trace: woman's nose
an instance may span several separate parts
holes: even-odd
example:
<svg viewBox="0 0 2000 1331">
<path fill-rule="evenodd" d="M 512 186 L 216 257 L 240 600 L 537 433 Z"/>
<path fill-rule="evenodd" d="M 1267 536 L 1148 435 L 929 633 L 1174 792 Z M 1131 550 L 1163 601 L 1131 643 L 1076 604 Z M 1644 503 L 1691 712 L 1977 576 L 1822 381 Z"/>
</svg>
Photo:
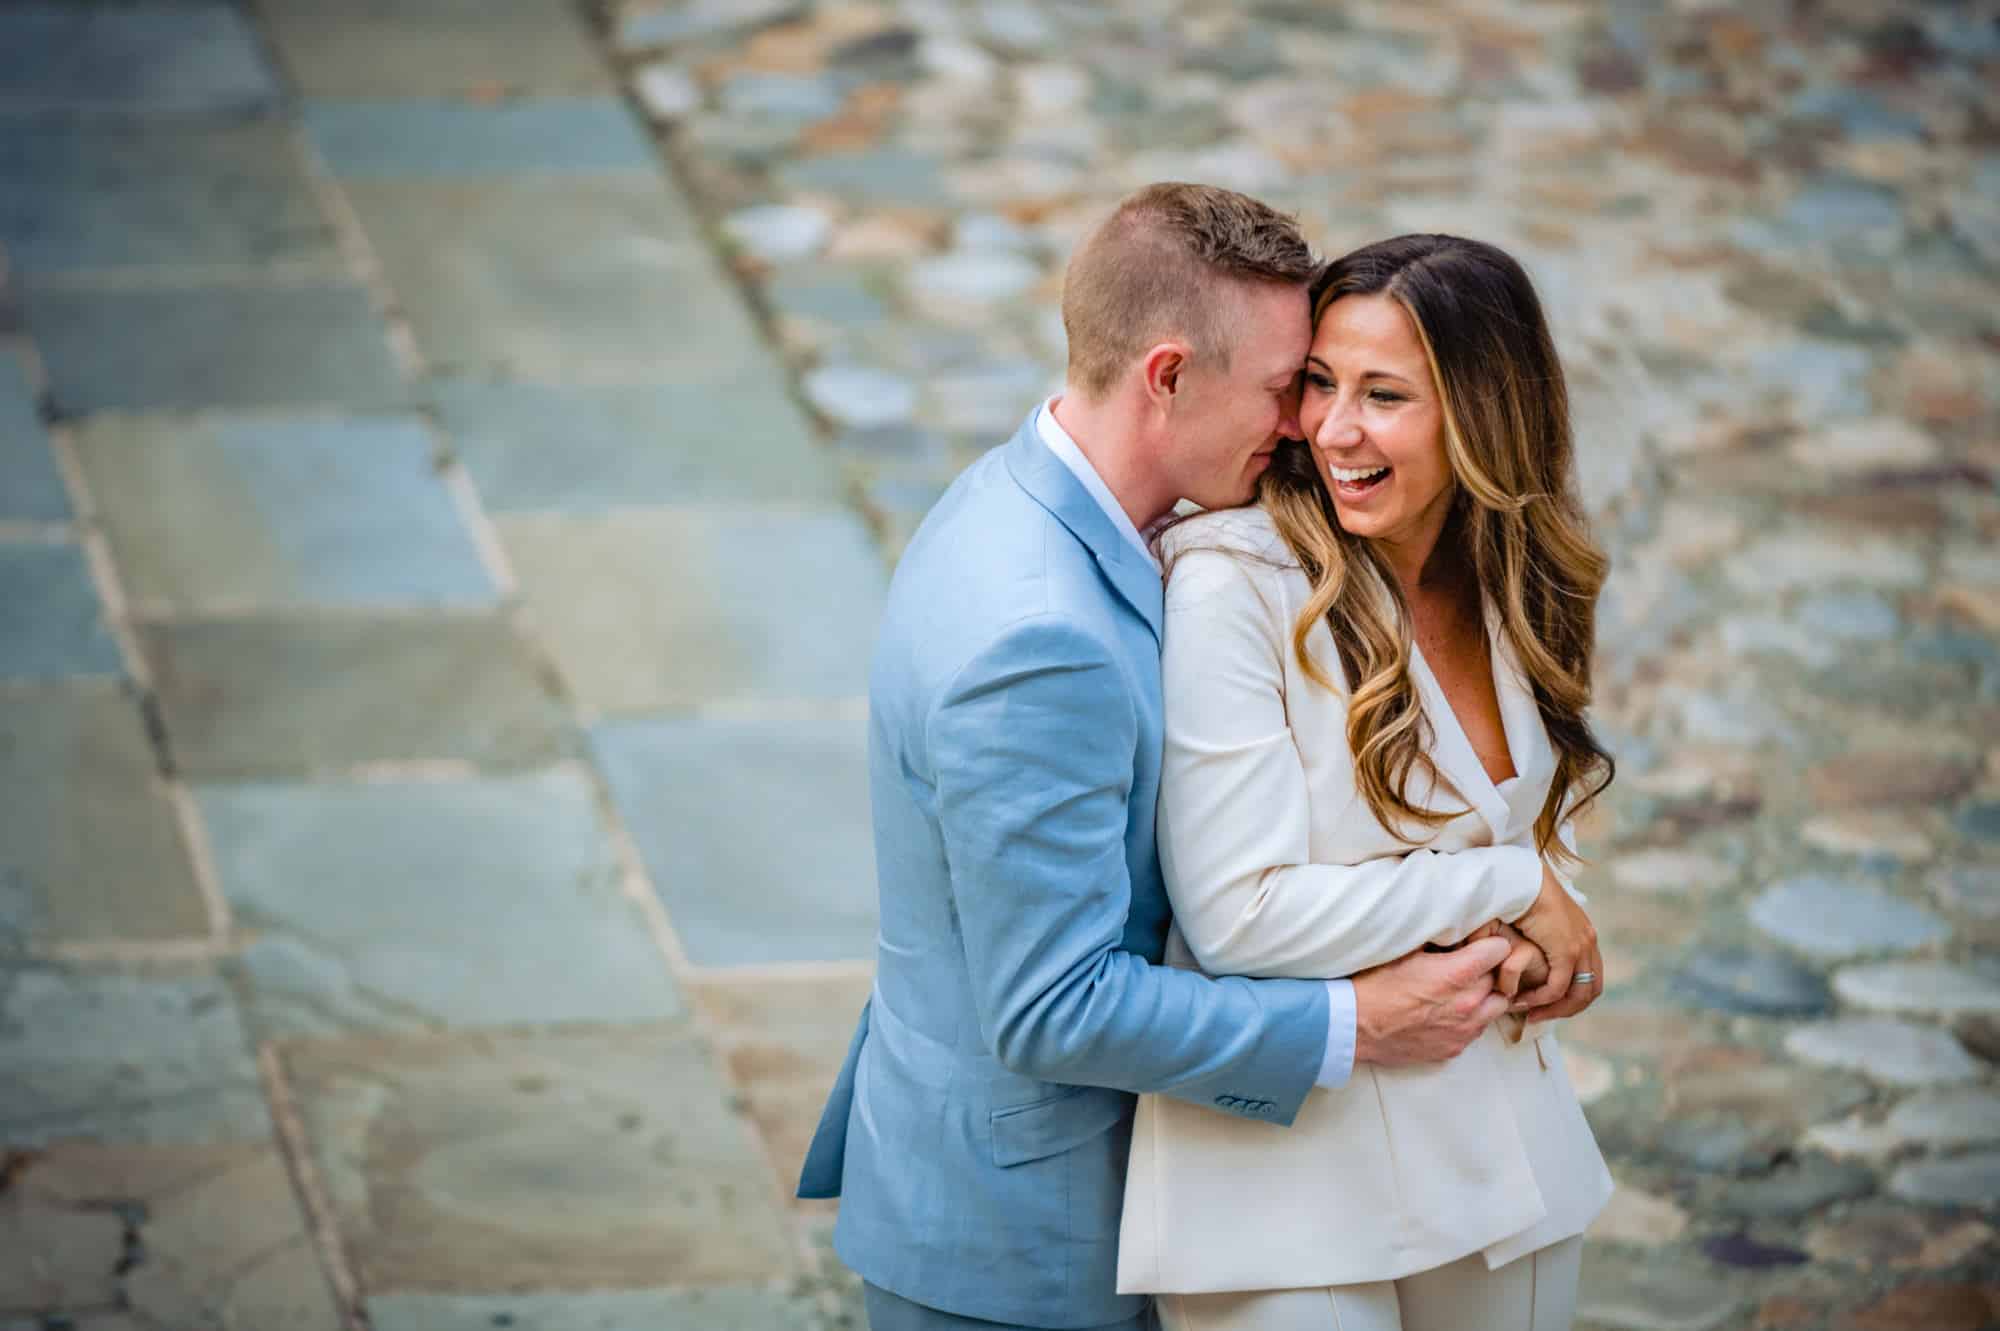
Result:
<svg viewBox="0 0 2000 1331">
<path fill-rule="evenodd" d="M 1351 446 L 1360 441 L 1359 423 L 1350 405 L 1340 401 L 1331 404 L 1319 423 L 1311 441 L 1318 447 L 1327 450 Z"/>
</svg>

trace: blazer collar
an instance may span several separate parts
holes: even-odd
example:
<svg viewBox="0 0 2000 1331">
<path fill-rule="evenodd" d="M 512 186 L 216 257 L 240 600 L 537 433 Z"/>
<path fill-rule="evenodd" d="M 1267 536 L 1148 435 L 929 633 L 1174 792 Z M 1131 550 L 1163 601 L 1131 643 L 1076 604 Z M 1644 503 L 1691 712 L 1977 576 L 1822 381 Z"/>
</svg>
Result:
<svg viewBox="0 0 2000 1331">
<path fill-rule="evenodd" d="M 1543 804 L 1555 769 L 1554 753 L 1530 685 L 1495 610 L 1489 603 L 1484 610 L 1490 662 L 1509 752 L 1518 780 L 1504 795 L 1492 782 L 1444 693 L 1420 651 L 1413 648 L 1412 665 L 1434 736 L 1432 759 L 1456 792 L 1486 821 L 1496 844 L 1513 841 L 1530 829 Z"/>
<path fill-rule="evenodd" d="M 1040 441 L 1032 412 L 1005 450 L 1005 459 L 1009 472 L 1021 486 L 1091 552 L 1112 588 L 1146 623 L 1157 642 L 1160 637 L 1163 612 L 1163 581 L 1158 571 L 1142 559 L 1071 471 Z"/>
</svg>

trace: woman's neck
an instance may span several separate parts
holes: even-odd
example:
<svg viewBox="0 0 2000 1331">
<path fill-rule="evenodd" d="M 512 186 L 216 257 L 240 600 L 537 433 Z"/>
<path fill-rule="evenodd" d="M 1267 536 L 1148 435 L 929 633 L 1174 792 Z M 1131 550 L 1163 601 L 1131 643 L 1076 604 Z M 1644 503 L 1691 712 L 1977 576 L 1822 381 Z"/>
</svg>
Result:
<svg viewBox="0 0 2000 1331">
<path fill-rule="evenodd" d="M 1427 529 L 1402 537 L 1381 537 L 1372 542 L 1388 565 L 1406 602 L 1413 603 L 1419 599 L 1432 600 L 1462 589 L 1470 572 L 1468 561 L 1460 557 L 1461 544 L 1457 538 L 1459 525 L 1448 511 L 1427 525 Z"/>
</svg>

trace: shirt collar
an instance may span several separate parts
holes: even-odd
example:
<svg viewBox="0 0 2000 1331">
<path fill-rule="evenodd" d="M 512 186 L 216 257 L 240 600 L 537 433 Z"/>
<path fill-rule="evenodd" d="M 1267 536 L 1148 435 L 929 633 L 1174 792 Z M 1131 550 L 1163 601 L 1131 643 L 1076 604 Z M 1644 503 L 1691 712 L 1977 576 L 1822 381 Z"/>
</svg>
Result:
<svg viewBox="0 0 2000 1331">
<path fill-rule="evenodd" d="M 1124 538 L 1141 553 L 1149 565 L 1157 571 L 1161 569 L 1160 561 L 1084 453 L 1054 416 L 1052 407 L 1057 399 L 1052 397 L 1043 403 L 1035 418 L 1036 432 L 1041 441 L 1079 481 Z"/>
</svg>

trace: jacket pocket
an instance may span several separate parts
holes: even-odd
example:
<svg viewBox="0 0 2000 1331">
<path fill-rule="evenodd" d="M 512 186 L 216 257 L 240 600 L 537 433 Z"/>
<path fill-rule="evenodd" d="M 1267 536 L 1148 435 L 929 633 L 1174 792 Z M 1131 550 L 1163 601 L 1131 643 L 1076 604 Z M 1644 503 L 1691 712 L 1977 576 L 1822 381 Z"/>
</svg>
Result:
<svg viewBox="0 0 2000 1331">
<path fill-rule="evenodd" d="M 1049 1098 L 1024 1105 L 994 1110 L 991 1114 L 994 1162 L 999 1167 L 1010 1167 L 1065 1152 L 1110 1130 L 1127 1114 L 1134 1100 L 1129 1094 L 1101 1087 L 1073 1087 Z"/>
</svg>

